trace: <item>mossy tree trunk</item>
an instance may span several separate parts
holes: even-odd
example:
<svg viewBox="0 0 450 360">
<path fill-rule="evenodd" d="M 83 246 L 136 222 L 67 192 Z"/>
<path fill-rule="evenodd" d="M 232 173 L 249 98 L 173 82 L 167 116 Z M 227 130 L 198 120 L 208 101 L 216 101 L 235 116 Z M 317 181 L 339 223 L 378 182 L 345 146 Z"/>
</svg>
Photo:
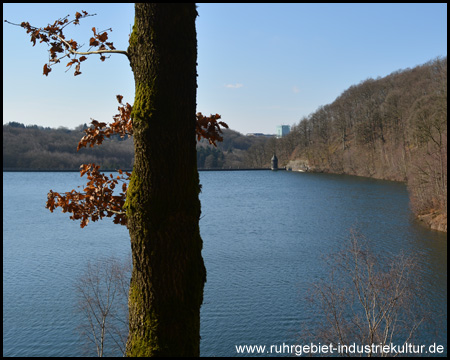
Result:
<svg viewBox="0 0 450 360">
<path fill-rule="evenodd" d="M 196 160 L 195 126 L 196 122 L 196 74 L 197 46 L 195 25 L 196 11 L 195 4 L 144 3 L 135 5 L 135 22 L 128 51 L 135 80 L 135 100 L 132 113 L 135 151 L 135 162 L 127 194 L 126 207 L 132 251 L 133 268 L 129 297 L 129 335 L 127 345 L 127 356 L 198 356 L 200 340 L 200 308 L 202 301 L 206 272 L 201 254 L 202 244 L 199 229 L 200 207 L 199 196 L 200 188 Z"/>
</svg>

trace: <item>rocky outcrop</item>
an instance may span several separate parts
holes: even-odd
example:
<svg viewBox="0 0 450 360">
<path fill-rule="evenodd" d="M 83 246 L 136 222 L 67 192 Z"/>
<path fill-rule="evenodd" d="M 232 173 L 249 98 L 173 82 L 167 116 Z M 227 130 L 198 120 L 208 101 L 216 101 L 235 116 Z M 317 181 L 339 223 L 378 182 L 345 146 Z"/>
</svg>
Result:
<svg viewBox="0 0 450 360">
<path fill-rule="evenodd" d="M 423 222 L 429 227 L 434 230 L 445 232 L 447 232 L 447 216 L 444 214 L 440 214 L 436 212 L 422 215 L 418 215 L 418 219 L 422 222 Z"/>
</svg>

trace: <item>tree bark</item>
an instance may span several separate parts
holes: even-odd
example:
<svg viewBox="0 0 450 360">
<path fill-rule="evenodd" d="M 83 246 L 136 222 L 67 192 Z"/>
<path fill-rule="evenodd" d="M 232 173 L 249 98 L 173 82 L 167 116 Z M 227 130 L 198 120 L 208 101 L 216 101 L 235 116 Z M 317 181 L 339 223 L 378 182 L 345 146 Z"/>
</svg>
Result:
<svg viewBox="0 0 450 360">
<path fill-rule="evenodd" d="M 196 11 L 195 4 L 144 3 L 135 5 L 135 21 L 128 51 L 135 80 L 135 100 L 132 112 L 135 162 L 127 193 L 126 208 L 132 249 L 133 267 L 129 297 L 129 333 L 127 345 L 127 356 L 199 356 L 200 332 L 200 307 L 202 303 L 206 271 L 201 254 L 202 242 L 199 229 L 200 207 L 199 195 L 200 189 L 196 160 L 195 126 L 196 122 L 196 77 L 197 45 L 195 25 Z"/>
</svg>

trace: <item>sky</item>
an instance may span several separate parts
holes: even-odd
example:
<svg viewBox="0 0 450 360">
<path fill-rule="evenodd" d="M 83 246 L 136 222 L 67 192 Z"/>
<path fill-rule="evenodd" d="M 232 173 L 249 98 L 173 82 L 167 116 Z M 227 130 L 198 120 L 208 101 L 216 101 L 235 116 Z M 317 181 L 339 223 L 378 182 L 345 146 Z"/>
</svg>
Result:
<svg viewBox="0 0 450 360">
<path fill-rule="evenodd" d="M 331 103 L 348 88 L 370 78 L 384 77 L 395 71 L 420 65 L 438 57 L 447 56 L 447 4 L 267 4 L 237 4 L 199 3 L 196 23 L 198 46 L 197 111 L 206 115 L 218 113 L 231 129 L 244 133 L 257 133 L 275 134 L 277 125 L 294 125 L 321 106 Z M 102 63 L 97 55 L 92 55 L 81 67 L 82 75 L 73 77 L 74 68 L 66 72 L 65 61 L 54 67 L 48 77 L 43 75 L 43 65 L 49 60 L 46 45 L 37 43 L 34 48 L 24 29 L 3 22 L 3 123 L 14 122 L 56 128 L 62 126 L 72 129 L 93 119 L 109 123 L 117 112 L 116 94 L 124 95 L 124 102 L 134 103 L 134 78 L 126 56 L 116 53 Z M 82 20 L 79 26 L 68 28 L 65 34 L 79 43 L 88 43 L 94 26 L 99 30 L 112 29 L 109 38 L 117 49 L 126 50 L 134 19 L 134 4 L 70 4 L 3 4 L 3 19 L 15 23 L 26 21 L 35 26 L 45 26 L 59 18 L 83 10 L 96 15 Z"/>
</svg>

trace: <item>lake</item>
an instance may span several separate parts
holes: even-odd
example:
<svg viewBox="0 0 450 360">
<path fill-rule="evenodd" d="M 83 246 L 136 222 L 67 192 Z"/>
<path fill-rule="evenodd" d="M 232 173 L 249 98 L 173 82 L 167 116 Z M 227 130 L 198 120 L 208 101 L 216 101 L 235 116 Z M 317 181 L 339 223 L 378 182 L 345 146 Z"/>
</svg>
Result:
<svg viewBox="0 0 450 360">
<path fill-rule="evenodd" d="M 200 171 L 202 212 L 200 225 L 204 246 L 203 252 L 207 273 L 201 317 L 201 356 L 237 356 L 236 345 L 294 345 L 298 343 L 298 332 L 317 315 L 308 306 L 306 296 L 313 282 L 328 276 L 322 256 L 341 250 L 349 239 L 351 227 L 356 229 L 367 238 L 374 251 L 386 260 L 402 251 L 420 254 L 420 272 L 418 276 L 423 283 L 424 300 L 436 325 L 422 332 L 421 343 L 428 345 L 435 343 L 447 347 L 447 235 L 427 229 L 415 221 L 409 207 L 408 193 L 405 184 L 348 176 L 277 171 Z M 3 172 L 3 356 L 85 356 L 76 328 L 81 319 L 75 312 L 74 281 L 84 270 L 88 261 L 111 256 L 126 258 L 130 253 L 129 235 L 125 227 L 113 224 L 109 219 L 90 224 L 83 229 L 58 209 L 52 214 L 45 207 L 47 193 L 50 189 L 61 192 L 70 190 L 85 182 L 77 173 L 64 172 L 30 173 Z"/>
</svg>

